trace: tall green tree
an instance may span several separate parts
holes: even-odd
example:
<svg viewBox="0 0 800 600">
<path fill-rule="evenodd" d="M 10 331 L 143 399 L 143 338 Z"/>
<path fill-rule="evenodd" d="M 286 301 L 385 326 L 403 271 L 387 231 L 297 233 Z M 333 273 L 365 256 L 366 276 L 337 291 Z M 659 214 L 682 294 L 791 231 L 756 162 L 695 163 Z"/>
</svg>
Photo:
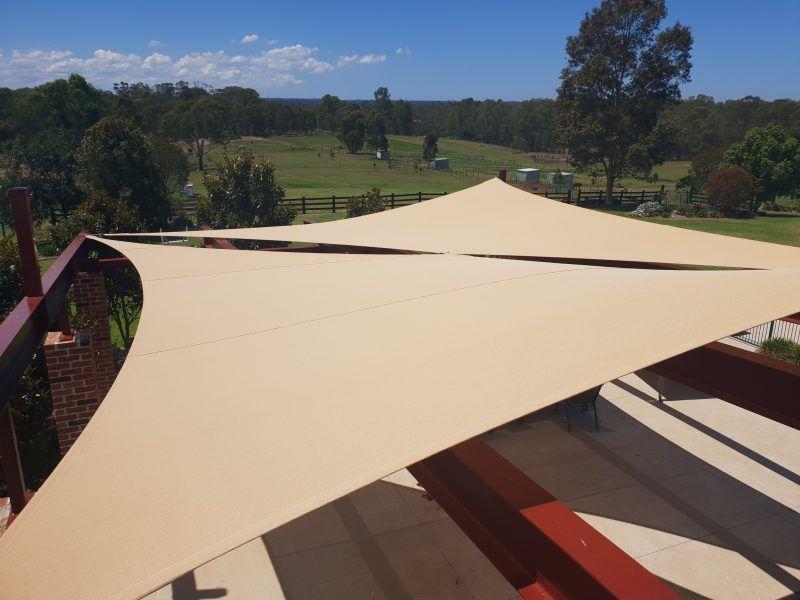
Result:
<svg viewBox="0 0 800 600">
<path fill-rule="evenodd" d="M 429 133 L 425 135 L 423 142 L 423 159 L 425 162 L 429 162 L 435 159 L 438 153 L 438 135 L 434 133 Z"/>
<path fill-rule="evenodd" d="M 76 145 L 83 136 L 85 130 L 106 114 L 110 105 L 110 96 L 89 84 L 82 76 L 74 74 L 67 79 L 60 79 L 29 89 L 20 90 L 16 95 L 13 114 L 14 134 L 29 136 L 39 131 L 59 129 Z"/>
<path fill-rule="evenodd" d="M 76 153 L 76 179 L 78 187 L 88 195 L 94 192 L 105 194 L 111 198 L 120 199 L 132 207 L 147 228 L 154 229 L 164 224 L 169 216 L 169 202 L 164 185 L 164 177 L 155 160 L 152 145 L 145 135 L 129 120 L 117 117 L 106 117 L 88 129 Z"/>
<path fill-rule="evenodd" d="M 342 120 L 337 137 L 345 147 L 349 153 L 354 154 L 360 151 L 364 144 L 366 133 L 366 120 L 363 113 L 359 110 L 354 110 L 347 113 Z"/>
<path fill-rule="evenodd" d="M 389 143 L 386 134 L 386 125 L 383 117 L 380 113 L 374 112 L 369 115 L 366 125 L 366 146 L 372 150 L 384 150 L 388 148 Z"/>
<path fill-rule="evenodd" d="M 614 182 L 625 173 L 646 173 L 666 158 L 671 148 L 671 126 L 659 118 L 664 110 L 680 98 L 679 84 L 690 81 L 692 37 L 689 28 L 680 24 L 659 30 L 666 13 L 665 0 L 603 0 L 600 6 L 589 12 L 581 23 L 578 34 L 568 38 L 566 48 L 568 57 L 567 66 L 563 69 L 556 103 L 559 132 L 577 168 L 601 165 L 606 177 L 606 200 L 611 203 Z"/>
<path fill-rule="evenodd" d="M 524 142 L 524 147 L 518 149 L 533 151 L 546 151 L 552 149 L 555 145 L 555 103 L 548 99 L 538 99 L 521 102 L 511 114 L 515 136 L 521 138 Z"/>
<path fill-rule="evenodd" d="M 337 96 L 333 96 L 329 94 L 325 94 L 322 98 L 319 106 L 317 110 L 317 127 L 322 130 L 329 131 L 335 131 L 338 127 L 338 114 L 342 104 L 341 100 Z"/>
<path fill-rule="evenodd" d="M 262 103 L 258 92 L 254 89 L 235 86 L 229 86 L 214 91 L 213 98 L 226 107 L 223 114 L 225 121 L 223 128 L 237 135 L 255 135 L 257 131 Z"/>
<path fill-rule="evenodd" d="M 394 114 L 393 105 L 388 87 L 382 86 L 375 90 L 374 95 L 374 110 L 383 118 L 385 125 L 389 131 L 395 131 L 393 120 Z"/>
<path fill-rule="evenodd" d="M 81 201 L 82 195 L 75 182 L 75 145 L 68 131 L 60 128 L 49 128 L 27 135 L 19 135 L 8 147 L 7 154 L 10 164 L 4 176 L 5 187 L 24 186 L 30 189 L 34 216 L 38 222 L 57 212 L 63 213 L 71 209 Z"/>
<path fill-rule="evenodd" d="M 179 192 L 187 181 L 190 171 L 190 166 L 185 152 L 174 143 L 167 141 L 162 138 L 151 139 L 153 159 L 157 165 L 161 179 L 163 188 L 169 193 L 174 193 Z"/>
<path fill-rule="evenodd" d="M 800 144 L 797 139 L 788 135 L 783 128 L 773 123 L 766 126 L 754 128 L 748 131 L 743 142 L 734 144 L 724 153 L 721 163 L 725 167 L 739 166 L 746 170 L 753 178 L 756 186 L 756 198 L 760 201 L 774 201 L 778 195 L 800 193 Z"/>
<path fill-rule="evenodd" d="M 206 198 L 201 198 L 198 207 L 198 221 L 216 228 L 256 227 L 291 224 L 297 212 L 292 206 L 283 202 L 285 195 L 284 189 L 277 184 L 275 177 L 275 167 L 268 161 L 256 161 L 252 153 L 245 150 L 234 156 L 224 155 L 222 162 L 216 174 L 204 174 L 204 183 L 208 193 Z M 248 242 L 248 248 L 255 245 Z"/>
<path fill-rule="evenodd" d="M 226 120 L 226 106 L 219 100 L 210 96 L 202 96 L 198 98 L 178 103 L 168 112 L 164 115 L 161 125 L 163 132 L 174 139 L 180 139 L 187 143 L 197 158 L 199 170 L 204 170 L 205 149 L 210 140 L 218 137 L 223 130 Z"/>
</svg>

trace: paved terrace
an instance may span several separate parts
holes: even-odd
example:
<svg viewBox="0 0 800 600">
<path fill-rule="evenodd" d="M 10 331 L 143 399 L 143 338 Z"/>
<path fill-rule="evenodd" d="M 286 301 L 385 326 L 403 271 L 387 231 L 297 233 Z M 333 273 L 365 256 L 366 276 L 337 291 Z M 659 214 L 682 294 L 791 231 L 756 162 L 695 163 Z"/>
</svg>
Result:
<svg viewBox="0 0 800 600">
<path fill-rule="evenodd" d="M 604 385 L 598 405 L 602 427 L 597 432 L 588 414 L 573 419 L 573 431 L 568 433 L 564 421 L 549 409 L 485 435 L 487 442 L 632 556 L 687 598 L 784 598 L 800 591 L 800 432 L 643 371 Z M 149 600 L 218 598 L 361 599 L 508 600 L 519 597 L 447 515 L 417 487 L 407 473 L 401 472 L 390 481 L 376 482 L 288 524 L 204 566 L 150 596 Z M 209 507 L 209 518 L 224 507 L 222 489 L 220 507 Z M 658 403 L 656 386 L 668 402 Z"/>
</svg>

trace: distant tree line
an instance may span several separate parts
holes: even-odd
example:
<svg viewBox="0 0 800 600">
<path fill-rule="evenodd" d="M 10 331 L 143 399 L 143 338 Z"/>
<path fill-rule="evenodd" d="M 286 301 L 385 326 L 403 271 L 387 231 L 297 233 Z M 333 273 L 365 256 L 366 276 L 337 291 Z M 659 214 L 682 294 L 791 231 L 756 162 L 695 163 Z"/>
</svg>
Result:
<svg viewBox="0 0 800 600">
<path fill-rule="evenodd" d="M 673 71 L 661 73 L 665 92 L 643 104 L 635 86 L 625 92 L 625 112 L 600 124 L 587 121 L 584 130 L 570 126 L 580 121 L 570 107 L 585 106 L 587 118 L 601 116 L 606 107 L 591 96 L 593 87 L 581 88 L 581 77 L 596 83 L 600 77 L 584 66 L 580 32 L 571 43 L 576 60 L 565 72 L 558 101 L 538 98 L 521 102 L 465 99 L 446 102 L 424 102 L 393 99 L 387 87 L 379 87 L 369 101 L 345 101 L 329 94 L 316 101 L 263 100 L 255 90 L 234 86 L 218 89 L 184 82 L 149 84 L 120 82 L 110 92 L 97 89 L 78 74 L 31 88 L 16 89 L 0 88 L 0 190 L 18 184 L 32 188 L 37 219 L 68 212 L 95 194 L 94 204 L 101 205 L 100 193 L 116 199 L 122 193 L 142 199 L 136 218 L 151 228 L 162 223 L 170 211 L 168 199 L 186 181 L 189 154 L 202 171 L 209 142 L 225 142 L 241 136 L 326 131 L 336 132 L 341 145 L 350 152 L 386 149 L 389 134 L 432 135 L 510 146 L 525 152 L 563 151 L 590 170 L 601 164 L 596 151 L 606 144 L 606 152 L 621 146 L 619 140 L 627 139 L 621 172 L 634 169 L 646 174 L 649 167 L 669 158 L 691 159 L 698 167 L 682 186 L 700 190 L 708 175 L 704 161 L 720 165 L 722 154 L 733 144 L 743 142 L 746 132 L 758 127 L 777 126 L 791 139 L 800 137 L 800 100 L 767 101 L 754 97 L 718 102 L 705 95 L 681 101 L 674 90 L 687 71 L 680 60 L 669 62 Z M 684 28 L 665 29 L 674 37 L 653 34 L 641 38 L 641 72 L 648 73 L 667 64 L 653 60 L 652 52 L 675 52 L 678 47 L 688 48 L 690 40 Z M 120 177 L 136 168 L 135 182 L 103 182 L 94 164 L 109 170 L 113 155 L 104 155 L 104 148 L 114 146 L 116 136 L 132 135 L 135 163 L 113 164 Z M 606 56 L 613 56 L 619 15 L 607 13 L 605 1 L 592 17 L 609 32 Z M 88 131 L 103 119 L 117 119 L 115 126 L 106 123 L 79 153 Z M 608 122 L 635 123 L 638 130 L 626 125 L 612 131 Z M 601 131 L 597 140 L 584 139 L 587 131 Z M 663 13 L 658 13 L 649 26 L 654 33 Z M 0 202 L 0 214 L 8 223 L 7 204 Z M 658 111 L 640 112 L 642 106 L 658 106 Z M 614 89 L 618 82 L 608 80 L 609 89 Z"/>
</svg>

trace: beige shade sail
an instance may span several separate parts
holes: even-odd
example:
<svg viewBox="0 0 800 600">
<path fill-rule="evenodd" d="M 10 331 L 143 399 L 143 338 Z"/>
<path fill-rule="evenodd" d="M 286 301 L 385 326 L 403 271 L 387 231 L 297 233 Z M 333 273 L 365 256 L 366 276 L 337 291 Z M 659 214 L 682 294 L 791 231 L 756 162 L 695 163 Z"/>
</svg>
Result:
<svg viewBox="0 0 800 600">
<path fill-rule="evenodd" d="M 666 271 L 623 269 L 443 255 L 323 255 L 201 249 L 105 242 L 130 258 L 143 279 L 145 306 L 133 347 L 112 389 L 79 439 L 0 541 L 0 579 L 3 599 L 137 599 L 192 569 L 296 517 L 438 451 L 583 390 L 752 325 L 799 310 L 800 270 Z"/>
<path fill-rule="evenodd" d="M 215 230 L 213 236 L 219 238 L 317 243 L 398 249 L 420 252 L 504 256 L 517 256 L 614 261 L 627 261 L 751 268 L 775 268 L 800 267 L 800 248 L 761 242 L 665 226 L 582 208 L 534 195 L 494 179 L 468 189 L 410 206 L 356 218 L 307 225 Z M 208 231 L 164 233 L 176 236 L 209 237 Z"/>
</svg>

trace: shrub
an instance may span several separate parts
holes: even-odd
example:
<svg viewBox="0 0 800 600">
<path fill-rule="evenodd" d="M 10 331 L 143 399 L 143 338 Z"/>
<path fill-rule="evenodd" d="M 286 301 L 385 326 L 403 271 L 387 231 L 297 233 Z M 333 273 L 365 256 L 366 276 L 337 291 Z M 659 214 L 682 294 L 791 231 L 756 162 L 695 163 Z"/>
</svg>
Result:
<svg viewBox="0 0 800 600">
<path fill-rule="evenodd" d="M 386 209 L 386 204 L 382 196 L 379 188 L 372 188 L 368 193 L 362 196 L 351 197 L 347 202 L 347 218 L 354 217 L 380 212 Z"/>
<path fill-rule="evenodd" d="M 662 216 L 665 209 L 663 205 L 658 202 L 653 201 L 649 202 L 645 202 L 641 204 L 634 210 L 630 214 L 634 216 L 643 217 L 651 217 Z"/>
<path fill-rule="evenodd" d="M 715 207 L 697 203 L 687 203 L 675 207 L 675 213 L 682 216 L 696 218 L 716 218 L 722 216 L 721 212 Z"/>
<path fill-rule="evenodd" d="M 428 163 L 437 157 L 438 150 L 438 134 L 432 133 L 427 133 L 423 141 L 423 160 Z"/>
<path fill-rule="evenodd" d="M 217 229 L 245 227 L 259 227 L 291 224 L 296 215 L 296 209 L 291 205 L 284 202 L 285 190 L 277 184 L 275 168 L 269 160 L 257 161 L 251 152 L 244 150 L 234 156 L 224 155 L 216 173 L 205 173 L 203 180 L 209 196 L 198 198 L 198 221 Z"/>
<path fill-rule="evenodd" d="M 764 354 L 773 358 L 800 365 L 800 344 L 784 338 L 776 338 L 765 341 L 761 345 L 761 349 Z"/>
<path fill-rule="evenodd" d="M 688 217 L 705 217 L 707 212 L 702 205 L 694 203 L 689 203 L 685 204 L 677 205 L 674 210 L 675 213 L 681 216 Z"/>
<path fill-rule="evenodd" d="M 735 166 L 717 170 L 710 174 L 706 183 L 705 187 L 710 203 L 724 212 L 733 212 L 743 207 L 752 200 L 754 192 L 753 180 L 749 173 L 740 167 Z"/>
</svg>

